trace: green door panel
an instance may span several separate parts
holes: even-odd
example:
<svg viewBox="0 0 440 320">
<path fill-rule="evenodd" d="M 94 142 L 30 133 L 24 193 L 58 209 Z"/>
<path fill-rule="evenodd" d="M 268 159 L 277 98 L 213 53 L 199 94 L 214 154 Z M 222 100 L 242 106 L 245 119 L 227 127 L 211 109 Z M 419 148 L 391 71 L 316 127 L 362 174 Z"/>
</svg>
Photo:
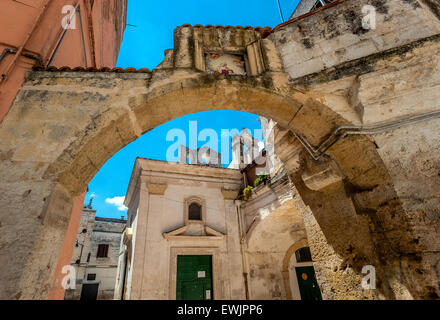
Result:
<svg viewBox="0 0 440 320">
<path fill-rule="evenodd" d="M 204 300 L 205 298 L 204 292 L 205 288 L 203 282 L 195 281 L 183 281 L 181 285 L 181 295 L 182 299 L 189 300 Z"/>
<path fill-rule="evenodd" d="M 295 267 L 296 275 L 297 275 L 298 283 L 302 300 L 322 300 L 322 298 L 319 286 L 317 282 L 313 266 L 307 267 Z"/>
<path fill-rule="evenodd" d="M 212 256 L 208 255 L 177 255 L 177 263 L 176 300 L 201 300 L 212 299 Z M 206 295 L 208 289 L 210 293 L 210 297 Z"/>
</svg>

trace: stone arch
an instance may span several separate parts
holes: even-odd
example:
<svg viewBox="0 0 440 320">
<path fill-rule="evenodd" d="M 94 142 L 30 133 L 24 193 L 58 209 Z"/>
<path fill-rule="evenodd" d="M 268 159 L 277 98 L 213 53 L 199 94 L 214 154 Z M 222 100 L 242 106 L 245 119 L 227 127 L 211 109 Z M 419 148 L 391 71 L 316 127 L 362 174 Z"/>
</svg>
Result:
<svg viewBox="0 0 440 320">
<path fill-rule="evenodd" d="M 39 180 L 44 182 L 46 187 L 41 197 L 49 201 L 40 203 L 36 209 L 44 219 L 56 225 L 62 219 L 68 219 L 73 198 L 86 190 L 88 183 L 100 168 L 113 154 L 145 132 L 165 122 L 186 114 L 208 110 L 225 109 L 248 111 L 274 119 L 283 128 L 292 130 L 315 145 L 337 126 L 348 122 L 319 102 L 289 87 L 286 82 L 288 77 L 281 73 L 271 77 L 219 76 L 177 70 L 166 78 L 163 72 L 140 74 L 49 72 L 36 72 L 30 75 L 9 114 L 3 122 L 0 131 L 8 139 L 2 139 L 2 147 L 11 162 L 20 160 L 37 173 Z M 337 165 L 339 172 L 355 190 L 363 190 L 379 185 L 385 185 L 390 181 L 371 140 L 364 137 L 344 139 L 328 153 Z M 49 144 L 50 154 L 42 154 L 39 161 L 26 154 L 26 149 L 44 150 Z M 296 141 L 290 141 L 289 146 L 294 149 L 293 159 L 305 149 Z M 41 258 L 36 254 L 30 258 L 31 273 L 38 273 L 35 268 Z M 356 154 L 364 154 L 363 158 L 351 159 L 346 157 L 346 150 L 356 150 Z M 54 112 L 60 112 L 64 115 L 52 130 L 50 121 L 58 116 Z M 35 128 L 41 121 L 41 127 L 55 131 L 48 134 Z M 19 132 L 32 132 L 32 139 L 21 136 Z M 41 96 L 45 97 L 45 107 L 35 100 Z M 41 231 L 39 237 L 47 237 L 47 231 Z M 292 174 L 298 173 L 298 167 L 290 169 Z M 85 114 L 78 114 L 77 109 L 83 109 Z M 25 175 L 29 168 L 20 173 Z M 82 118 L 80 122 L 75 116 Z M 13 181 L 17 178 L 10 176 Z"/>
<path fill-rule="evenodd" d="M 105 162 L 117 151 L 144 133 L 166 122 L 187 114 L 211 110 L 234 110 L 245 111 L 269 117 L 276 119 L 282 125 L 287 125 L 287 121 L 294 116 L 302 103 L 272 83 L 262 83 L 261 79 L 254 79 L 240 76 L 228 77 L 194 74 L 189 73 L 184 77 L 177 77 L 174 82 L 172 77 L 164 85 L 152 88 L 146 92 L 143 87 L 139 87 L 139 92 L 122 101 L 118 101 L 119 106 L 115 108 L 108 108 L 104 102 L 98 109 L 104 110 L 94 118 L 90 118 L 88 123 L 83 125 L 84 129 L 74 133 L 75 139 L 70 144 L 47 169 L 43 176 L 50 178 L 55 176 L 72 194 L 78 194 L 85 190 L 87 184 Z M 78 177 L 78 169 L 88 163 L 91 164 L 88 170 L 82 171 Z M 136 90 L 135 82 L 125 79 L 128 85 L 133 82 L 132 92 Z M 124 89 L 111 98 L 125 95 Z M 81 82 L 84 80 L 79 78 L 75 81 Z M 275 114 L 271 109 L 278 110 Z M 305 99 L 301 94 L 300 98 Z"/>
<path fill-rule="evenodd" d="M 299 249 L 303 247 L 308 247 L 308 243 L 307 239 L 301 239 L 290 246 L 290 247 L 287 251 L 284 257 L 282 265 L 282 271 L 285 289 L 286 291 L 286 299 L 291 300 L 292 300 L 292 289 L 290 285 L 289 265 L 293 254 Z"/>
</svg>

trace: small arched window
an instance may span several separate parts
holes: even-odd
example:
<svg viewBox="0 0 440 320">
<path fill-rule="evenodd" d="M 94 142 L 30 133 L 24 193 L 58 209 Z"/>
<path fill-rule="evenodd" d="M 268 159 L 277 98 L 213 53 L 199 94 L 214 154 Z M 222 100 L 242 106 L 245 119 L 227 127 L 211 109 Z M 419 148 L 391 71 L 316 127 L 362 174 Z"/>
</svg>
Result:
<svg viewBox="0 0 440 320">
<path fill-rule="evenodd" d="M 191 220 L 202 220 L 202 209 L 201 205 L 195 202 L 193 202 L 189 205 L 188 212 L 188 219 Z"/>
<path fill-rule="evenodd" d="M 297 263 L 304 262 L 312 262 L 312 258 L 310 248 L 308 247 L 304 247 L 299 249 L 295 252 L 296 261 Z"/>
</svg>

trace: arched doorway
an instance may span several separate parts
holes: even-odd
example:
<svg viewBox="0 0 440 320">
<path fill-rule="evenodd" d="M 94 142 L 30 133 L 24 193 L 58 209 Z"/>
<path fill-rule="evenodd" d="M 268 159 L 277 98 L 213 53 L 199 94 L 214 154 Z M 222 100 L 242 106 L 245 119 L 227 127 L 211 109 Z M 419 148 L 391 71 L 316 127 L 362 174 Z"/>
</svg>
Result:
<svg viewBox="0 0 440 320">
<path fill-rule="evenodd" d="M 311 254 L 309 247 L 305 246 L 295 250 L 295 253 L 291 257 L 288 269 L 289 269 L 289 276 L 292 299 L 297 300 L 321 300 L 322 298 L 318 283 L 317 282 Z"/>
<path fill-rule="evenodd" d="M 248 222 L 247 245 L 246 253 L 249 270 L 249 289 L 250 299 L 262 299 L 266 300 L 287 299 L 291 299 L 288 271 L 288 260 L 286 257 L 294 246 L 306 236 L 306 232 L 302 218 L 302 214 L 293 204 L 289 195 L 290 189 L 285 187 L 277 192 L 282 192 L 279 199 L 274 200 L 270 199 L 266 200 L 266 205 L 262 205 L 264 201 L 268 196 L 263 195 L 244 204 L 241 210 L 245 220 L 256 222 Z M 254 207 L 259 207 L 256 211 Z"/>
</svg>

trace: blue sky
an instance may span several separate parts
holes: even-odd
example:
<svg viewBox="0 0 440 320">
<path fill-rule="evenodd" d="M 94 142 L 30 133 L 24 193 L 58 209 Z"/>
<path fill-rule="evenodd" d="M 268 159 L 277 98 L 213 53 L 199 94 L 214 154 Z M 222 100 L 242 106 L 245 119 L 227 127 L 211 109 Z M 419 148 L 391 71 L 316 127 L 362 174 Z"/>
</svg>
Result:
<svg viewBox="0 0 440 320">
<path fill-rule="evenodd" d="M 185 24 L 248 26 L 273 27 L 282 22 L 276 0 L 219 0 L 215 1 L 205 0 L 166 1 L 136 0 L 128 0 L 127 26 L 120 51 L 117 66 L 124 68 L 129 67 L 154 69 L 163 59 L 164 50 L 173 48 L 173 31 L 177 26 Z M 85 200 L 86 204 L 93 197 L 93 208 L 97 210 L 97 216 L 119 218 L 126 215 L 126 211 L 119 205 L 125 194 L 136 157 L 142 157 L 160 160 L 165 160 L 166 150 L 172 145 L 174 141 L 166 141 L 167 132 L 172 129 L 182 129 L 188 137 L 189 121 L 197 121 L 198 131 L 207 128 L 213 129 L 220 135 L 220 129 L 239 129 L 248 128 L 252 131 L 260 128 L 257 115 L 235 111 L 209 111 L 184 116 L 166 123 L 144 134 L 138 139 L 122 149 L 107 161 L 89 184 L 89 191 Z M 285 20 L 291 15 L 299 0 L 280 0 L 283 15 Z"/>
</svg>

